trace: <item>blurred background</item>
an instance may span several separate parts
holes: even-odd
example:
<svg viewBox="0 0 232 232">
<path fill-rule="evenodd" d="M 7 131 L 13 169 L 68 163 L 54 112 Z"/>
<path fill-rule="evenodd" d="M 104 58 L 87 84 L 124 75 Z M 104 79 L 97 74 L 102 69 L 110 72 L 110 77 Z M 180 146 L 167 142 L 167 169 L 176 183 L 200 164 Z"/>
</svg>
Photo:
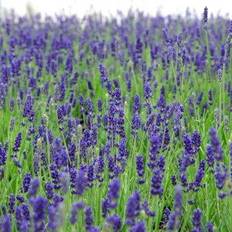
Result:
<svg viewBox="0 0 232 232">
<path fill-rule="evenodd" d="M 17 14 L 22 15 L 26 13 L 29 9 L 35 12 L 39 12 L 43 15 L 49 15 L 53 16 L 56 14 L 64 13 L 67 14 L 75 14 L 81 17 L 87 14 L 94 12 L 100 12 L 106 16 L 117 15 L 117 11 L 121 11 L 122 13 L 126 13 L 130 9 L 143 11 L 152 15 L 156 14 L 157 11 L 164 15 L 171 14 L 185 14 L 187 8 L 191 9 L 191 12 L 195 12 L 199 16 L 201 16 L 204 7 L 208 6 L 209 10 L 209 14 L 213 13 L 214 15 L 219 14 L 225 16 L 227 13 L 231 18 L 232 8 L 232 1 L 226 0 L 218 0 L 220 1 L 212 0 L 153 0 L 0 0 L 1 13 L 4 13 L 5 10 L 13 9 Z"/>
</svg>

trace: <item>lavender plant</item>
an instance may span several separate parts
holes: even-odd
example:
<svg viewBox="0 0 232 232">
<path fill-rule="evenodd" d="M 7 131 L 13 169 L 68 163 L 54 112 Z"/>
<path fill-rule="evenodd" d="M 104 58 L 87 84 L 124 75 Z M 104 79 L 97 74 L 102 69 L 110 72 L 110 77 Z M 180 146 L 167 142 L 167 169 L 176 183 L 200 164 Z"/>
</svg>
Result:
<svg viewBox="0 0 232 232">
<path fill-rule="evenodd" d="M 232 126 L 230 122 L 232 109 L 232 59 L 231 55 L 232 23 L 228 18 L 220 16 L 208 16 L 208 10 L 206 6 L 201 19 L 189 13 L 184 16 L 150 16 L 138 11 L 110 18 L 104 18 L 97 14 L 87 16 L 82 19 L 75 16 L 59 16 L 42 18 L 39 14 L 21 17 L 9 12 L 0 22 L 0 197 L 0 231 L 36 231 L 124 232 L 163 231 L 215 231 L 230 232 L 232 227 L 232 142 Z"/>
</svg>

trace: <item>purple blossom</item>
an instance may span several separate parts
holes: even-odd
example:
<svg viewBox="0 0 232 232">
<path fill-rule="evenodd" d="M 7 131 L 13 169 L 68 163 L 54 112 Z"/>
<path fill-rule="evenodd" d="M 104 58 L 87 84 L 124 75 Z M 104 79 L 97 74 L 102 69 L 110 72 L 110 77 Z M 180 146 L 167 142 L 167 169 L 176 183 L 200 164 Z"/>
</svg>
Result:
<svg viewBox="0 0 232 232">
<path fill-rule="evenodd" d="M 151 194 L 153 195 L 157 195 L 162 196 L 163 192 L 162 182 L 163 178 L 163 171 L 159 168 L 154 168 L 153 173 L 153 175 L 151 181 Z"/>
<path fill-rule="evenodd" d="M 216 185 L 218 189 L 222 189 L 225 183 L 227 176 L 227 169 L 224 164 L 220 163 L 216 165 L 214 174 L 215 178 Z"/>
<path fill-rule="evenodd" d="M 106 222 L 112 226 L 113 232 L 119 232 L 121 228 L 121 224 L 122 225 L 120 217 L 117 215 L 114 215 L 107 217 L 106 221 L 108 221 Z"/>
<path fill-rule="evenodd" d="M 48 203 L 46 199 L 40 196 L 31 199 L 31 203 L 33 208 L 33 220 L 34 230 L 35 232 L 44 231 L 45 227 L 45 221 L 47 209 Z"/>
<path fill-rule="evenodd" d="M 0 166 L 2 166 L 6 164 L 7 154 L 5 149 L 0 143 Z"/>
<path fill-rule="evenodd" d="M 144 201 L 144 203 L 142 205 L 143 210 L 145 211 L 146 215 L 150 217 L 154 217 L 155 216 L 155 212 L 150 210 L 149 207 L 148 201 Z"/>
<path fill-rule="evenodd" d="M 152 91 L 150 83 L 147 81 L 144 83 L 144 95 L 145 99 L 148 99 L 152 97 Z"/>
<path fill-rule="evenodd" d="M 57 231 L 59 226 L 60 226 L 61 222 L 60 214 L 59 210 L 60 209 L 52 205 L 48 207 L 48 228 L 52 231 Z"/>
<path fill-rule="evenodd" d="M 213 152 L 214 156 L 214 157 L 217 161 L 221 161 L 223 158 L 223 151 L 219 140 L 217 136 L 217 132 L 215 128 L 211 128 L 210 131 L 210 140 L 212 148 L 211 148 Z"/>
<path fill-rule="evenodd" d="M 0 221 L 1 231 L 6 232 L 11 232 L 11 227 L 12 229 L 11 222 L 11 217 L 9 215 L 5 215 L 0 218 L 1 219 Z"/>
<path fill-rule="evenodd" d="M 45 192 L 48 199 L 52 199 L 54 195 L 54 191 L 53 193 L 54 188 L 53 184 L 49 182 L 48 181 L 45 185 Z"/>
<path fill-rule="evenodd" d="M 84 170 L 79 170 L 78 172 L 75 168 L 71 168 L 69 172 L 70 174 L 70 178 L 71 186 L 73 189 L 73 194 L 82 195 L 87 187 L 88 181 L 86 174 Z"/>
<path fill-rule="evenodd" d="M 130 232 L 146 232 L 146 230 L 145 223 L 142 221 L 139 222 L 135 224 L 135 225 L 131 227 Z"/>
<path fill-rule="evenodd" d="M 150 160 L 148 165 L 149 165 L 150 168 L 154 168 L 154 162 L 156 161 L 158 153 L 159 153 L 160 148 L 161 144 L 161 140 L 160 136 L 155 133 L 151 134 L 151 135 L 149 139 L 150 139 L 150 151 L 149 156 Z"/>
<path fill-rule="evenodd" d="M 90 207 L 86 207 L 84 212 L 85 214 L 85 227 L 87 231 L 90 231 L 91 227 L 92 228 L 94 220 L 93 217 L 92 209 Z"/>
<path fill-rule="evenodd" d="M 137 174 L 139 177 L 138 183 L 141 184 L 143 184 L 145 182 L 144 177 L 145 170 L 144 167 L 145 166 L 144 163 L 144 157 L 141 155 L 137 155 L 136 158 L 136 166 Z"/>
<path fill-rule="evenodd" d="M 174 211 L 170 213 L 168 222 L 167 226 L 168 230 L 174 230 L 178 228 L 179 228 L 180 218 L 180 217 L 182 213 L 182 187 L 179 185 L 178 184 L 175 188 L 175 192 L 174 207 Z"/>
<path fill-rule="evenodd" d="M 28 192 L 29 196 L 35 196 L 37 194 L 39 187 L 40 183 L 39 179 L 36 178 L 31 181 L 30 186 Z"/>
<path fill-rule="evenodd" d="M 70 216 L 70 222 L 71 224 L 75 224 L 77 221 L 77 215 L 79 210 L 84 208 L 84 203 L 82 202 L 76 202 L 78 203 L 73 203 Z"/>
<path fill-rule="evenodd" d="M 22 138 L 22 134 L 20 131 L 16 137 L 13 149 L 14 152 L 18 152 L 20 148 Z"/>
<path fill-rule="evenodd" d="M 203 17 L 203 23 L 206 24 L 208 20 L 208 8 L 206 7 L 204 8 Z"/>
<path fill-rule="evenodd" d="M 214 232 L 214 228 L 212 223 L 210 222 L 208 222 L 206 226 L 207 230 L 207 232 Z"/>
<path fill-rule="evenodd" d="M 28 118 L 29 121 L 33 121 L 35 114 L 35 112 L 33 110 L 33 100 L 32 96 L 28 95 L 30 96 L 27 96 L 25 103 L 24 108 L 23 116 Z"/>
<path fill-rule="evenodd" d="M 115 209 L 117 206 L 117 201 L 119 197 L 120 186 L 120 182 L 119 179 L 115 178 L 110 182 L 108 189 L 108 193 L 107 196 L 102 202 L 102 213 L 103 217 L 106 217 L 110 210 L 111 209 Z"/>
<path fill-rule="evenodd" d="M 12 194 L 10 194 L 9 199 L 9 213 L 12 214 L 15 212 L 15 200 L 16 200 L 14 195 Z"/>
<path fill-rule="evenodd" d="M 192 232 L 201 232 L 202 230 L 201 225 L 201 221 L 202 213 L 200 209 L 195 209 L 193 213 L 192 219 L 192 223 L 194 227 L 192 230 Z"/>
<path fill-rule="evenodd" d="M 139 112 L 141 108 L 141 104 L 139 95 L 135 95 L 134 97 L 133 108 L 133 113 Z"/>
<path fill-rule="evenodd" d="M 25 193 L 28 192 L 30 185 L 32 177 L 31 174 L 27 173 L 27 175 L 26 173 L 23 179 L 23 187 L 22 185 L 23 189 L 23 190 Z"/>
<path fill-rule="evenodd" d="M 136 135 L 137 129 L 138 131 L 141 127 L 141 123 L 142 125 L 141 121 L 140 116 L 138 113 L 135 113 L 132 118 L 132 131 L 133 135 Z"/>
<path fill-rule="evenodd" d="M 131 226 L 133 226 L 135 223 L 135 218 L 139 216 L 141 208 L 140 203 L 140 194 L 138 192 L 134 192 L 129 198 L 127 202 L 126 209 L 126 223 Z"/>
<path fill-rule="evenodd" d="M 214 164 L 214 151 L 212 146 L 210 144 L 209 146 L 208 144 L 206 153 L 207 157 L 207 161 L 208 165 L 212 167 Z"/>
</svg>

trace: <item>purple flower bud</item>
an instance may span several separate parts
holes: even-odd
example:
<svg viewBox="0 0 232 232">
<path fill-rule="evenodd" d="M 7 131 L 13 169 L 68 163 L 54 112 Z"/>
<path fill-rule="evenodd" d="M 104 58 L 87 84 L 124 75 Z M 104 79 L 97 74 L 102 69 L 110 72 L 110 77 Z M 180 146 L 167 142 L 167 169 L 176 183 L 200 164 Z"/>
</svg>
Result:
<svg viewBox="0 0 232 232">
<path fill-rule="evenodd" d="M 9 213 L 11 214 L 15 212 L 15 196 L 12 194 L 10 194 L 9 199 Z"/>
<path fill-rule="evenodd" d="M 50 166 L 50 171 L 52 179 L 52 183 L 54 184 L 54 188 L 57 189 L 59 189 L 61 187 L 60 184 L 59 174 L 57 165 L 53 162 Z"/>
<path fill-rule="evenodd" d="M 108 75 L 106 70 L 103 64 L 100 64 L 99 67 L 100 74 L 101 80 L 102 85 L 104 86 L 108 79 Z"/>
<path fill-rule="evenodd" d="M 131 121 L 132 127 L 132 134 L 135 135 L 136 135 L 137 129 L 138 131 L 141 127 L 141 123 L 142 125 L 140 117 L 141 116 L 137 113 L 135 113 L 132 118 L 132 123 Z"/>
<path fill-rule="evenodd" d="M 144 83 L 144 95 L 145 99 L 148 99 L 152 97 L 152 91 L 150 83 L 147 81 Z"/>
<path fill-rule="evenodd" d="M 191 137 L 192 141 L 192 144 L 194 153 L 197 153 L 199 151 L 201 143 L 201 138 L 200 134 L 196 131 L 194 131 L 192 135 L 192 139 Z"/>
<path fill-rule="evenodd" d="M 74 143 L 70 143 L 68 147 L 68 151 L 70 160 L 73 162 L 75 162 L 76 156 L 75 158 L 76 154 L 75 156 L 76 149 L 76 145 Z"/>
<path fill-rule="evenodd" d="M 45 184 L 45 192 L 48 199 L 52 199 L 54 195 L 53 188 L 54 190 L 54 187 L 52 183 L 48 182 Z"/>
<path fill-rule="evenodd" d="M 117 158 L 119 161 L 124 160 L 128 157 L 128 153 L 126 145 L 126 138 L 122 138 L 119 143 L 119 149 L 118 147 L 119 153 Z"/>
<path fill-rule="evenodd" d="M 89 207 L 87 207 L 84 212 L 85 214 L 85 226 L 87 231 L 91 230 L 90 229 L 93 225 L 94 220 L 93 217 L 92 209 Z"/>
<path fill-rule="evenodd" d="M 149 152 L 150 161 L 151 165 L 152 165 L 151 168 L 155 167 L 153 166 L 152 163 L 156 161 L 158 153 L 159 153 L 161 142 L 160 136 L 155 133 L 153 133 L 150 137 L 150 154 Z"/>
<path fill-rule="evenodd" d="M 69 188 L 69 174 L 66 172 L 61 172 L 60 177 L 61 190 L 62 194 L 68 193 L 67 192 Z"/>
<path fill-rule="evenodd" d="M 103 217 L 106 217 L 111 208 L 112 209 L 113 209 L 117 207 L 117 200 L 119 197 L 120 186 L 120 182 L 119 179 L 115 178 L 116 179 L 113 179 L 109 185 L 107 197 L 102 202 L 102 213 Z"/>
<path fill-rule="evenodd" d="M 5 165 L 7 157 L 6 151 L 4 147 L 0 144 L 0 166 L 1 166 Z"/>
<path fill-rule="evenodd" d="M 213 224 L 210 222 L 208 222 L 206 226 L 207 230 L 207 232 L 214 232 Z"/>
<path fill-rule="evenodd" d="M 31 174 L 27 173 L 28 174 L 25 174 L 23 181 L 23 189 L 24 193 L 28 192 L 30 185 L 32 176 L 31 178 Z"/>
<path fill-rule="evenodd" d="M 154 217 L 155 216 L 155 212 L 151 211 L 149 208 L 148 202 L 146 201 L 144 201 L 144 203 L 142 205 L 143 210 L 145 211 L 146 215 L 150 217 Z"/>
<path fill-rule="evenodd" d="M 220 163 L 216 165 L 214 174 L 217 188 L 220 189 L 222 189 L 224 186 L 227 176 L 227 169 L 224 164 Z"/>
<path fill-rule="evenodd" d="M 35 113 L 33 110 L 33 100 L 32 96 L 27 96 L 26 101 L 24 107 L 23 117 L 27 117 L 29 121 L 33 121 Z"/>
<path fill-rule="evenodd" d="M 60 203 L 62 203 L 64 200 L 65 199 L 61 196 L 57 194 L 54 194 L 53 198 L 52 199 L 52 204 L 53 206 L 58 207 Z"/>
<path fill-rule="evenodd" d="M 33 179 L 31 182 L 28 192 L 29 196 L 35 196 L 36 195 L 39 188 L 40 183 L 39 179 L 35 178 L 37 179 Z"/>
<path fill-rule="evenodd" d="M 133 108 L 133 113 L 139 112 L 141 107 L 140 98 L 138 95 L 135 95 L 134 99 Z"/>
<path fill-rule="evenodd" d="M 23 203 L 25 200 L 23 196 L 19 195 L 17 195 L 16 198 L 19 203 Z"/>
<path fill-rule="evenodd" d="M 142 221 L 137 223 L 133 226 L 132 227 L 130 230 L 130 232 L 146 232 L 146 230 L 145 223 Z"/>
<path fill-rule="evenodd" d="M 207 161 L 208 165 L 212 167 L 214 163 L 214 151 L 212 145 L 208 145 L 207 148 L 206 154 L 207 156 Z"/>
<path fill-rule="evenodd" d="M 84 203 L 82 202 L 76 202 L 78 203 L 73 203 L 71 211 L 70 219 L 70 223 L 73 224 L 75 224 L 77 221 L 77 215 L 79 210 L 84 208 Z"/>
<path fill-rule="evenodd" d="M 175 188 L 175 200 L 174 204 L 175 212 L 177 212 L 178 215 L 181 215 L 182 207 L 182 187 L 179 185 L 178 184 Z"/>
<path fill-rule="evenodd" d="M 73 194 L 82 195 L 84 192 L 87 186 L 88 181 L 86 176 L 85 171 L 81 170 L 77 171 L 75 168 L 71 168 L 70 171 L 70 178 L 71 186 L 73 189 Z"/>
<path fill-rule="evenodd" d="M 47 210 L 47 207 L 48 203 L 46 199 L 40 196 L 39 197 L 33 198 L 32 197 L 31 202 L 33 209 L 33 219 L 34 231 L 44 231 L 45 227 L 45 222 L 46 224 L 45 218 Z"/>
<path fill-rule="evenodd" d="M 94 166 L 93 165 L 89 165 L 88 167 L 87 174 L 88 184 L 91 188 L 92 184 L 92 182 L 93 182 L 95 177 L 94 174 Z"/>
<path fill-rule="evenodd" d="M 192 219 L 192 223 L 194 227 L 192 231 L 195 232 L 200 232 L 202 231 L 201 226 L 201 221 L 202 213 L 200 209 L 195 209 L 193 213 Z"/>
<path fill-rule="evenodd" d="M 153 171 L 153 175 L 151 181 L 151 194 L 153 195 L 157 195 L 162 196 L 163 192 L 162 182 L 163 178 L 163 171 L 161 169 L 157 168 L 156 167 Z"/>
<path fill-rule="evenodd" d="M 145 167 L 144 162 L 144 157 L 142 155 L 138 155 L 136 158 L 136 165 L 137 173 L 140 179 L 138 180 L 139 184 L 143 184 L 144 182 L 144 178 L 143 180 L 145 171 L 144 169 L 144 165 Z"/>
<path fill-rule="evenodd" d="M 119 195 L 120 187 L 120 183 L 119 179 L 115 178 L 116 179 L 113 179 L 109 185 L 109 188 L 108 197 L 110 200 L 114 200 L 118 199 Z"/>
<path fill-rule="evenodd" d="M 112 216 L 107 217 L 106 221 L 112 226 L 113 232 L 119 232 L 121 228 L 121 221 L 120 217 L 116 215 L 112 215 Z"/>
<path fill-rule="evenodd" d="M 208 8 L 206 7 L 204 8 L 203 17 L 203 23 L 206 24 L 208 20 Z"/>
<path fill-rule="evenodd" d="M 31 217 L 30 216 L 29 206 L 26 204 L 22 204 L 21 207 L 22 214 L 25 220 L 29 222 L 27 223 L 29 223 Z"/>
<path fill-rule="evenodd" d="M 11 219 L 9 215 L 4 215 L 4 216 L 0 218 L 0 227 L 2 232 L 11 232 Z"/>
<path fill-rule="evenodd" d="M 194 182 L 190 184 L 190 188 L 196 188 L 201 186 L 201 182 L 205 174 L 205 162 L 206 161 L 202 160 L 199 165 L 199 167 L 196 174 L 195 179 L 195 181 Z"/>
<path fill-rule="evenodd" d="M 21 144 L 22 137 L 22 133 L 20 132 L 19 132 L 15 140 L 14 146 L 13 149 L 14 152 L 18 152 Z"/>
<path fill-rule="evenodd" d="M 178 184 L 175 188 L 175 195 L 174 206 L 174 210 L 171 214 L 170 212 L 168 223 L 167 226 L 168 230 L 174 230 L 179 228 L 179 220 L 181 215 L 182 209 L 182 187 L 179 185 Z"/>
<path fill-rule="evenodd" d="M 29 231 L 29 222 L 25 216 L 24 213 L 23 205 L 20 205 L 22 206 L 18 206 L 16 209 L 16 213 L 15 214 L 17 229 L 22 232 L 24 232 L 25 230 L 25 232 Z"/>
<path fill-rule="evenodd" d="M 210 140 L 214 156 L 214 157 L 217 161 L 221 161 L 223 158 L 223 151 L 219 140 L 217 136 L 217 132 L 215 128 L 211 128 L 210 131 Z"/>
<path fill-rule="evenodd" d="M 101 112 L 102 112 L 102 106 L 103 104 L 101 99 L 99 99 L 98 102 L 98 111 Z"/>
<path fill-rule="evenodd" d="M 52 205 L 48 207 L 48 228 L 52 231 L 57 231 L 58 227 L 61 225 L 61 220 L 60 216 L 59 207 L 56 207 Z"/>
<path fill-rule="evenodd" d="M 134 192 L 129 198 L 127 203 L 126 210 L 126 223 L 131 226 L 135 224 L 135 221 L 136 217 L 140 214 L 140 196 L 138 192 Z"/>
</svg>

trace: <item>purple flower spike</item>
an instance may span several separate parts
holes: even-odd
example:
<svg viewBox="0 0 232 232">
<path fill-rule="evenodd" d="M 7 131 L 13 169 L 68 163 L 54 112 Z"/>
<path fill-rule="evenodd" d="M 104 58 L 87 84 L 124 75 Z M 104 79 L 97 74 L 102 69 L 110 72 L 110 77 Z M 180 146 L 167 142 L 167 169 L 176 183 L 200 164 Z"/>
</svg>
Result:
<svg viewBox="0 0 232 232">
<path fill-rule="evenodd" d="M 112 209 L 113 209 L 117 207 L 117 200 L 119 197 L 120 186 L 120 182 L 118 178 L 116 178 L 112 180 L 109 185 L 107 197 L 102 201 L 102 213 L 103 217 L 106 217 L 111 208 Z"/>
<path fill-rule="evenodd" d="M 192 231 L 193 232 L 201 232 L 202 230 L 201 225 L 201 221 L 202 213 L 200 209 L 195 209 L 193 213 L 192 219 L 192 223 L 194 227 Z"/>
<path fill-rule="evenodd" d="M 144 162 L 144 157 L 142 155 L 138 155 L 136 158 L 136 166 L 137 174 L 139 178 L 138 182 L 139 184 L 143 184 L 145 182 L 144 179 L 144 174 L 145 172 L 144 165 L 145 167 Z"/>
<path fill-rule="evenodd" d="M 47 209 L 48 203 L 46 199 L 40 196 L 39 197 L 33 198 L 32 197 L 31 202 L 33 209 L 33 219 L 34 231 L 38 232 L 40 231 L 44 231 L 45 227 L 45 225 L 46 221 L 45 221 Z"/>
<path fill-rule="evenodd" d="M 22 134 L 23 133 L 19 132 L 15 140 L 14 146 L 13 149 L 14 152 L 18 152 L 20 148 L 22 138 Z"/>
<path fill-rule="evenodd" d="M 140 213 L 141 208 L 140 205 L 140 194 L 138 192 L 134 192 L 129 198 L 127 203 L 126 210 L 126 223 L 131 226 L 133 226 L 135 224 L 135 220 L 136 218 Z"/>
<path fill-rule="evenodd" d="M 146 230 L 145 223 L 143 221 L 136 223 L 130 230 L 130 232 L 146 232 Z"/>
<path fill-rule="evenodd" d="M 82 202 L 76 202 L 78 203 L 74 203 L 72 206 L 71 214 L 70 218 L 70 222 L 71 224 L 75 224 L 77 221 L 77 215 L 79 210 L 84 208 L 84 203 Z"/>
<path fill-rule="evenodd" d="M 107 217 L 106 221 L 112 226 L 113 232 L 119 232 L 121 228 L 121 221 L 120 217 L 116 215 L 112 215 L 112 216 Z"/>
<path fill-rule="evenodd" d="M 39 188 L 40 183 L 39 179 L 35 178 L 37 179 L 33 179 L 31 182 L 28 192 L 29 196 L 35 196 L 36 195 Z"/>
<path fill-rule="evenodd" d="M 6 215 L 0 218 L 0 225 L 1 231 L 6 232 L 11 232 L 11 219 L 9 215 Z"/>
<path fill-rule="evenodd" d="M 5 165 L 7 156 L 5 148 L 0 144 L 0 166 L 1 166 Z"/>
<path fill-rule="evenodd" d="M 224 186 L 227 176 L 227 169 L 224 164 L 220 163 L 215 167 L 215 172 L 214 174 L 217 188 L 221 190 Z"/>
<path fill-rule="evenodd" d="M 208 10 L 207 5 L 204 9 L 203 16 L 203 23 L 206 24 L 208 20 Z"/>
<path fill-rule="evenodd" d="M 178 228 L 179 228 L 179 219 L 182 213 L 182 187 L 179 185 L 178 184 L 175 188 L 175 193 L 174 206 L 174 210 L 169 216 L 169 218 L 167 226 L 168 230 L 174 230 Z"/>
</svg>

